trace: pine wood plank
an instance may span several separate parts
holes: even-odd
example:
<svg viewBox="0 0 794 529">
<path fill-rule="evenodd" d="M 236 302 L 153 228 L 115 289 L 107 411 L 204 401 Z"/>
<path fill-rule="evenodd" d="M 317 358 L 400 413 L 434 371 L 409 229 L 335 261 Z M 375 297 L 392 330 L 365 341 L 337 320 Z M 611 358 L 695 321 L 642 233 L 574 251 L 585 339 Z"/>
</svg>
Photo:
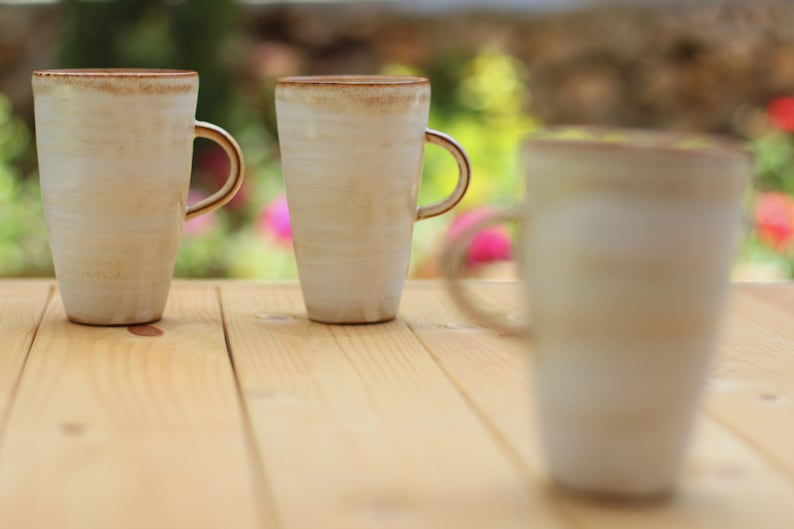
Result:
<svg viewBox="0 0 794 529">
<path fill-rule="evenodd" d="M 734 431 L 764 451 L 771 460 L 788 471 L 794 480 L 794 309 L 794 288 L 790 285 L 738 286 L 725 327 L 725 336 L 720 353 L 720 361 L 715 367 L 708 406 L 709 412 Z"/>
<path fill-rule="evenodd" d="M 39 282 L 3 280 L 0 284 L 0 433 L 4 431 L 4 426 L 21 372 L 52 290 L 52 282 Z"/>
<path fill-rule="evenodd" d="M 260 528 L 268 519 L 267 497 L 255 475 L 258 464 L 250 452 L 238 394 L 224 340 L 217 289 L 176 283 L 172 289 L 164 321 L 132 332 L 126 327 L 104 328 L 80 326 L 66 322 L 59 296 L 52 299 L 31 350 L 0 450 L 0 527 L 17 529 L 164 528 Z"/>
<path fill-rule="evenodd" d="M 405 324 L 399 321 L 366 326 L 328 326 L 307 321 L 298 285 L 225 285 L 222 289 L 224 313 L 236 370 L 263 458 L 278 517 L 285 529 L 427 528 L 434 529 L 568 527 L 543 491 L 530 487 Z"/>
<path fill-rule="evenodd" d="M 582 500 L 563 493 L 555 493 L 555 499 L 575 521 L 578 527 L 598 529 L 687 527 L 691 528 L 748 529 L 759 527 L 782 529 L 790 528 L 794 522 L 794 484 L 790 476 L 771 465 L 761 453 L 707 416 L 702 416 L 678 492 L 669 502 L 632 508 Z M 521 342 L 466 323 L 445 295 L 440 283 L 412 284 L 404 298 L 401 313 L 439 363 L 481 415 L 494 429 L 525 470 L 530 479 L 543 479 L 543 465 L 536 435 L 529 435 L 534 426 L 534 409 L 532 405 L 532 365 Z M 481 298 L 482 306 L 506 314 L 513 314 L 522 310 L 515 284 L 471 283 L 472 287 Z"/>
</svg>

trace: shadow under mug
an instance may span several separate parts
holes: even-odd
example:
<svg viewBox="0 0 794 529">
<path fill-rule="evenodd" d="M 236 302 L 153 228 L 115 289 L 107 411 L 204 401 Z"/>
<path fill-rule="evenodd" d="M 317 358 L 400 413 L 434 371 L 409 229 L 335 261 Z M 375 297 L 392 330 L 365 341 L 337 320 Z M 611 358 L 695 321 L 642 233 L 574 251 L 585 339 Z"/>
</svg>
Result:
<svg viewBox="0 0 794 529">
<path fill-rule="evenodd" d="M 73 322 L 97 325 L 128 325 L 159 321 L 165 307 L 184 221 L 217 209 L 230 201 L 243 182 L 243 156 L 235 140 L 224 129 L 195 119 L 199 82 L 198 74 L 194 71 L 138 69 L 37 70 L 33 75 L 36 137 L 43 204 L 56 276 L 67 316 Z M 186 203 L 190 178 L 193 141 L 198 137 L 210 139 L 222 147 L 230 161 L 230 174 L 220 190 L 188 208 Z"/>
<path fill-rule="evenodd" d="M 442 261 L 450 296 L 465 314 L 481 325 L 524 337 L 534 360 L 541 433 L 551 477 L 560 484 L 584 492 L 632 497 L 662 494 L 670 489 L 681 462 L 715 343 L 737 237 L 743 195 L 752 171 L 751 157 L 735 144 L 713 137 L 608 129 L 557 128 L 546 130 L 525 143 L 523 154 L 527 196 L 525 203 L 476 222 L 445 247 Z M 531 312 L 532 326 L 510 324 L 480 309 L 459 281 L 467 248 L 473 236 L 491 225 L 517 219 L 522 226 L 519 255 L 523 297 Z"/>
</svg>

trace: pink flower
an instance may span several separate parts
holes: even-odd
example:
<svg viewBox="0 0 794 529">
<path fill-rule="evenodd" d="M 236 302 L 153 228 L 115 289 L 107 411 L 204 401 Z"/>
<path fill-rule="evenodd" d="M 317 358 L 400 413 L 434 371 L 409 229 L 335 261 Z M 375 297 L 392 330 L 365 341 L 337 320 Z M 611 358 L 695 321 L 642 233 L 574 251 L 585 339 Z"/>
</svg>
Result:
<svg viewBox="0 0 794 529">
<path fill-rule="evenodd" d="M 512 245 L 508 231 L 503 227 L 495 226 L 480 231 L 474 236 L 469 247 L 466 260 L 468 266 L 472 266 L 497 261 L 503 261 L 512 259 Z M 468 227 L 493 213 L 490 208 L 481 208 L 468 211 L 457 216 L 450 226 L 447 235 L 448 240 L 454 240 Z"/>
<path fill-rule="evenodd" d="M 756 224 L 759 236 L 764 241 L 771 245 L 775 250 L 786 250 L 794 240 L 794 202 L 787 194 L 776 192 L 760 194 L 756 211 Z"/>
<path fill-rule="evenodd" d="M 186 234 L 194 236 L 200 236 L 212 230 L 216 224 L 215 213 L 206 213 L 208 214 L 201 215 L 185 222 L 183 230 Z M 191 205 L 203 200 L 207 195 L 195 190 L 190 190 L 188 194 L 188 204 Z"/>
<path fill-rule="evenodd" d="M 270 202 L 259 218 L 259 227 L 262 232 L 272 235 L 278 242 L 285 244 L 291 244 L 292 240 L 292 234 L 288 206 L 286 197 L 282 195 Z"/>
<path fill-rule="evenodd" d="M 788 96 L 784 96 L 772 100 L 768 105 L 767 112 L 770 120 L 774 126 L 782 130 L 790 132 L 794 132 L 794 97 Z"/>
</svg>

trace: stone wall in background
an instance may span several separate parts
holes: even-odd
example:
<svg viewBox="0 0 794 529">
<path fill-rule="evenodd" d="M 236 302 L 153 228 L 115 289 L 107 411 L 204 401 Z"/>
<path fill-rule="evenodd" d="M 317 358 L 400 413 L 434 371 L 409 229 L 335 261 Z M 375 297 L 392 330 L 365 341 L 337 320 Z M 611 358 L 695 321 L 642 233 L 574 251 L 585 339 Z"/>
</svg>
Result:
<svg viewBox="0 0 794 529">
<path fill-rule="evenodd" d="M 486 13 L 457 13 L 449 17 L 391 17 L 365 6 L 320 9 L 305 7 L 270 9 L 250 13 L 249 31 L 264 46 L 274 46 L 282 60 L 268 66 L 275 73 L 371 72 L 388 63 L 398 62 L 426 69 L 443 56 L 452 57 L 495 45 L 512 53 L 526 64 L 531 97 L 527 107 L 546 123 L 589 123 L 743 133 L 747 112 L 780 94 L 794 94 L 794 4 L 781 1 L 755 0 L 751 2 L 722 4 L 703 2 L 673 7 L 608 7 L 539 16 Z"/>
<path fill-rule="evenodd" d="M 557 17 L 553 20 L 517 23 L 507 45 L 528 64 L 535 111 L 549 122 L 585 122 L 734 132 L 744 108 L 763 104 L 776 95 L 794 92 L 794 10 L 790 4 L 747 3 L 711 7 L 700 3 L 674 11 L 654 10 L 605 10 Z"/>
<path fill-rule="evenodd" d="M 256 91 L 256 84 L 284 74 L 303 73 L 377 72 L 388 63 L 410 64 L 428 70 L 447 58 L 473 53 L 486 46 L 496 46 L 519 57 L 526 67 L 531 96 L 526 107 L 547 123 L 591 123 L 743 133 L 746 112 L 780 94 L 794 94 L 794 4 L 782 1 L 756 0 L 752 2 L 723 4 L 703 3 L 663 8 L 598 7 L 590 10 L 543 15 L 492 13 L 416 14 L 392 12 L 380 5 L 355 4 L 347 6 L 239 7 L 240 32 L 228 53 L 242 85 Z M 57 6 L 0 6 L 0 90 L 10 96 L 21 113 L 30 113 L 29 78 L 31 69 L 52 65 L 60 21 Z"/>
</svg>

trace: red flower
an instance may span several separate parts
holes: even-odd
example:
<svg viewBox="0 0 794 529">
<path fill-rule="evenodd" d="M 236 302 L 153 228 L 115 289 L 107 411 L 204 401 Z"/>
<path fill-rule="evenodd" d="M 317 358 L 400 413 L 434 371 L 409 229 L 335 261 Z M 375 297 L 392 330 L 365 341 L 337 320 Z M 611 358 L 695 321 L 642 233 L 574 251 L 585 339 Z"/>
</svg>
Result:
<svg viewBox="0 0 794 529">
<path fill-rule="evenodd" d="M 756 211 L 756 224 L 759 236 L 763 240 L 779 251 L 787 249 L 794 240 L 794 202 L 787 194 L 774 192 L 761 194 Z"/>
<path fill-rule="evenodd" d="M 769 103 L 767 111 L 770 120 L 774 126 L 782 130 L 790 132 L 794 132 L 794 97 L 788 96 L 775 98 Z"/>
<path fill-rule="evenodd" d="M 503 227 L 491 227 L 478 232 L 473 238 L 469 247 L 466 260 L 469 267 L 491 262 L 510 260 L 512 256 L 512 247 L 509 233 Z M 494 211 L 487 208 L 482 208 L 468 211 L 456 217 L 450 226 L 447 236 L 450 240 L 454 240 L 467 228 L 473 224 L 490 215 Z"/>
</svg>

